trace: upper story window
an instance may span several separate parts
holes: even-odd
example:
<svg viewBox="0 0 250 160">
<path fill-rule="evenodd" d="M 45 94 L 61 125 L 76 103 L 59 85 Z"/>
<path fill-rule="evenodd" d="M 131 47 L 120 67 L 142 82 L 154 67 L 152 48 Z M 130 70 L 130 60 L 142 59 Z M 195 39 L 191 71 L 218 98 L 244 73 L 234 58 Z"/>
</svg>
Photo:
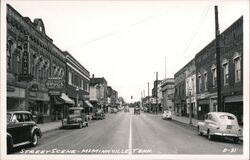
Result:
<svg viewBox="0 0 250 160">
<path fill-rule="evenodd" d="M 207 74 L 205 71 L 204 76 L 204 90 L 207 91 L 208 89 L 208 81 L 207 78 L 208 80 Z"/>
<path fill-rule="evenodd" d="M 84 84 L 82 78 L 81 80 L 81 84 L 80 88 L 83 89 Z"/>
<path fill-rule="evenodd" d="M 198 81 L 199 87 L 199 91 L 202 91 L 202 82 L 201 75 L 198 75 Z"/>
<path fill-rule="evenodd" d="M 240 55 L 237 51 L 234 55 L 234 58 L 233 58 L 235 66 L 235 83 L 242 81 L 241 80 L 241 60 Z"/>
<path fill-rule="evenodd" d="M 72 82 L 72 74 L 69 70 L 68 77 L 68 84 L 70 84 L 71 86 Z"/>
<path fill-rule="evenodd" d="M 216 72 L 216 66 L 214 65 L 213 64 L 211 68 L 212 76 L 212 84 L 213 88 L 215 88 L 217 81 L 217 72 L 216 74 L 217 70 Z"/>
<path fill-rule="evenodd" d="M 11 57 L 12 47 L 13 43 L 12 40 L 8 40 L 7 47 L 7 70 L 10 71 L 11 69 Z"/>
<path fill-rule="evenodd" d="M 222 64 L 223 66 L 223 71 L 224 81 L 224 85 L 228 85 L 229 83 L 229 64 L 228 60 L 224 59 Z"/>
</svg>

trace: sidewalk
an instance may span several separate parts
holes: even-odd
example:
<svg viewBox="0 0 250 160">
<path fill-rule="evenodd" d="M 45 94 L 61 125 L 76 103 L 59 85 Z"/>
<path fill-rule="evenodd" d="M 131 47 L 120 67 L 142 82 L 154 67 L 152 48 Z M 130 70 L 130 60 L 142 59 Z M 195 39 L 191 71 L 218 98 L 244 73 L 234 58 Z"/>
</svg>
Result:
<svg viewBox="0 0 250 160">
<path fill-rule="evenodd" d="M 172 120 L 187 124 L 189 125 L 190 119 L 189 121 L 189 117 L 180 116 L 172 115 Z M 198 122 L 203 122 L 203 120 L 199 120 L 192 118 L 192 126 L 197 127 Z M 240 128 L 241 126 L 241 132 L 242 130 L 241 134 L 242 136 L 239 137 L 240 141 L 243 141 L 243 129 L 241 125 Z"/>
<path fill-rule="evenodd" d="M 51 122 L 44 123 L 40 124 L 37 124 L 38 126 L 41 130 L 41 131 L 43 134 L 48 132 L 60 129 L 60 128 L 62 125 L 62 123 L 60 119 L 59 121 Z"/>
</svg>

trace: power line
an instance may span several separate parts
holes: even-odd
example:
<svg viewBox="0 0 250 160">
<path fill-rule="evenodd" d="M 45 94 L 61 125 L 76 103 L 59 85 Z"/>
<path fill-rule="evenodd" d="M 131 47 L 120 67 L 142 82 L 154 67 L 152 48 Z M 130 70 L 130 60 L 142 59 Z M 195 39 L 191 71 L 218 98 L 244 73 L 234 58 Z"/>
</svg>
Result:
<svg viewBox="0 0 250 160">
<path fill-rule="evenodd" d="M 105 34 L 93 39 L 83 43 L 84 46 L 97 41 L 108 38 L 109 37 L 115 36 L 121 33 L 126 31 L 131 28 L 136 27 L 139 25 L 146 23 L 146 22 L 151 21 L 163 15 L 162 12 L 161 14 L 149 16 L 141 20 L 138 20 L 137 22 L 130 24 L 122 29 L 118 30 Z"/>
<path fill-rule="evenodd" d="M 191 39 L 187 41 L 187 44 L 184 50 L 184 55 L 186 55 L 194 39 L 197 35 L 198 32 L 199 34 L 199 31 L 202 25 L 205 21 L 207 17 L 209 11 L 211 7 L 210 5 L 206 10 L 205 9 L 199 20 L 197 25 L 196 26 L 193 30 L 191 35 Z"/>
</svg>

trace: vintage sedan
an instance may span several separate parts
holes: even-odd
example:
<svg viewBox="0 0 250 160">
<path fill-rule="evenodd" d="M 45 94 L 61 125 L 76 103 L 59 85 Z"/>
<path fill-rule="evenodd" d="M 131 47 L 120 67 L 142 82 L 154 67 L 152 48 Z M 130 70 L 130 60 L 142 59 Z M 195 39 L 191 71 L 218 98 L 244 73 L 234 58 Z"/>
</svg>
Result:
<svg viewBox="0 0 250 160">
<path fill-rule="evenodd" d="M 105 119 L 105 114 L 103 110 L 104 109 L 100 109 L 96 110 L 96 111 L 92 117 L 92 119 Z"/>
<path fill-rule="evenodd" d="M 197 130 L 199 135 L 207 135 L 209 140 L 211 140 L 215 138 L 216 136 L 219 137 L 231 137 L 236 144 L 238 142 L 241 130 L 238 124 L 237 118 L 233 114 L 224 112 L 209 112 L 205 117 L 205 118 L 204 122 L 198 122 L 197 126 Z"/>
<path fill-rule="evenodd" d="M 166 109 L 163 113 L 162 117 L 165 121 L 165 119 L 172 120 L 172 112 L 167 110 Z"/>
<path fill-rule="evenodd" d="M 7 151 L 8 153 L 12 151 L 12 149 L 19 146 L 28 145 L 34 146 L 38 145 L 39 138 L 43 137 L 40 129 L 37 125 L 35 121 L 34 121 L 31 113 L 27 111 L 9 111 L 11 112 L 7 112 Z"/>
<path fill-rule="evenodd" d="M 69 109 L 69 114 L 66 119 L 65 117 L 62 121 L 62 128 L 71 127 L 72 127 L 76 126 L 81 129 L 84 126 L 88 127 L 88 119 L 84 112 L 82 111 L 84 111 L 83 107 L 72 107 L 70 108 Z"/>
<path fill-rule="evenodd" d="M 140 109 L 141 108 L 137 107 L 135 108 L 134 109 L 134 114 L 139 114 L 140 116 Z"/>
</svg>

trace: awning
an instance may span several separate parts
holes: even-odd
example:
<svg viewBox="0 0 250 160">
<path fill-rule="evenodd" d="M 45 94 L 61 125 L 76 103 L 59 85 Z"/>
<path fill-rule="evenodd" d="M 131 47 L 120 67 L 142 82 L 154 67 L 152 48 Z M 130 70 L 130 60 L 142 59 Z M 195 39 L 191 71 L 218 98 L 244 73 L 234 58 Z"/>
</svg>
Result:
<svg viewBox="0 0 250 160">
<path fill-rule="evenodd" d="M 238 102 L 243 102 L 243 96 L 241 95 L 235 95 L 237 96 L 233 96 L 225 97 L 225 103 L 229 103 Z"/>
<path fill-rule="evenodd" d="M 93 108 L 93 105 L 87 100 L 85 101 L 84 101 L 87 106 L 91 108 Z"/>
<path fill-rule="evenodd" d="M 60 97 L 60 98 L 64 100 L 65 103 L 74 105 L 75 104 L 73 100 L 68 97 L 65 93 L 62 93 Z"/>
<path fill-rule="evenodd" d="M 62 93 L 61 96 L 53 96 L 54 103 L 58 105 L 61 104 L 66 104 L 64 103 L 69 104 L 75 105 L 73 104 L 75 104 L 73 100 L 68 97 L 65 93 Z"/>
</svg>

